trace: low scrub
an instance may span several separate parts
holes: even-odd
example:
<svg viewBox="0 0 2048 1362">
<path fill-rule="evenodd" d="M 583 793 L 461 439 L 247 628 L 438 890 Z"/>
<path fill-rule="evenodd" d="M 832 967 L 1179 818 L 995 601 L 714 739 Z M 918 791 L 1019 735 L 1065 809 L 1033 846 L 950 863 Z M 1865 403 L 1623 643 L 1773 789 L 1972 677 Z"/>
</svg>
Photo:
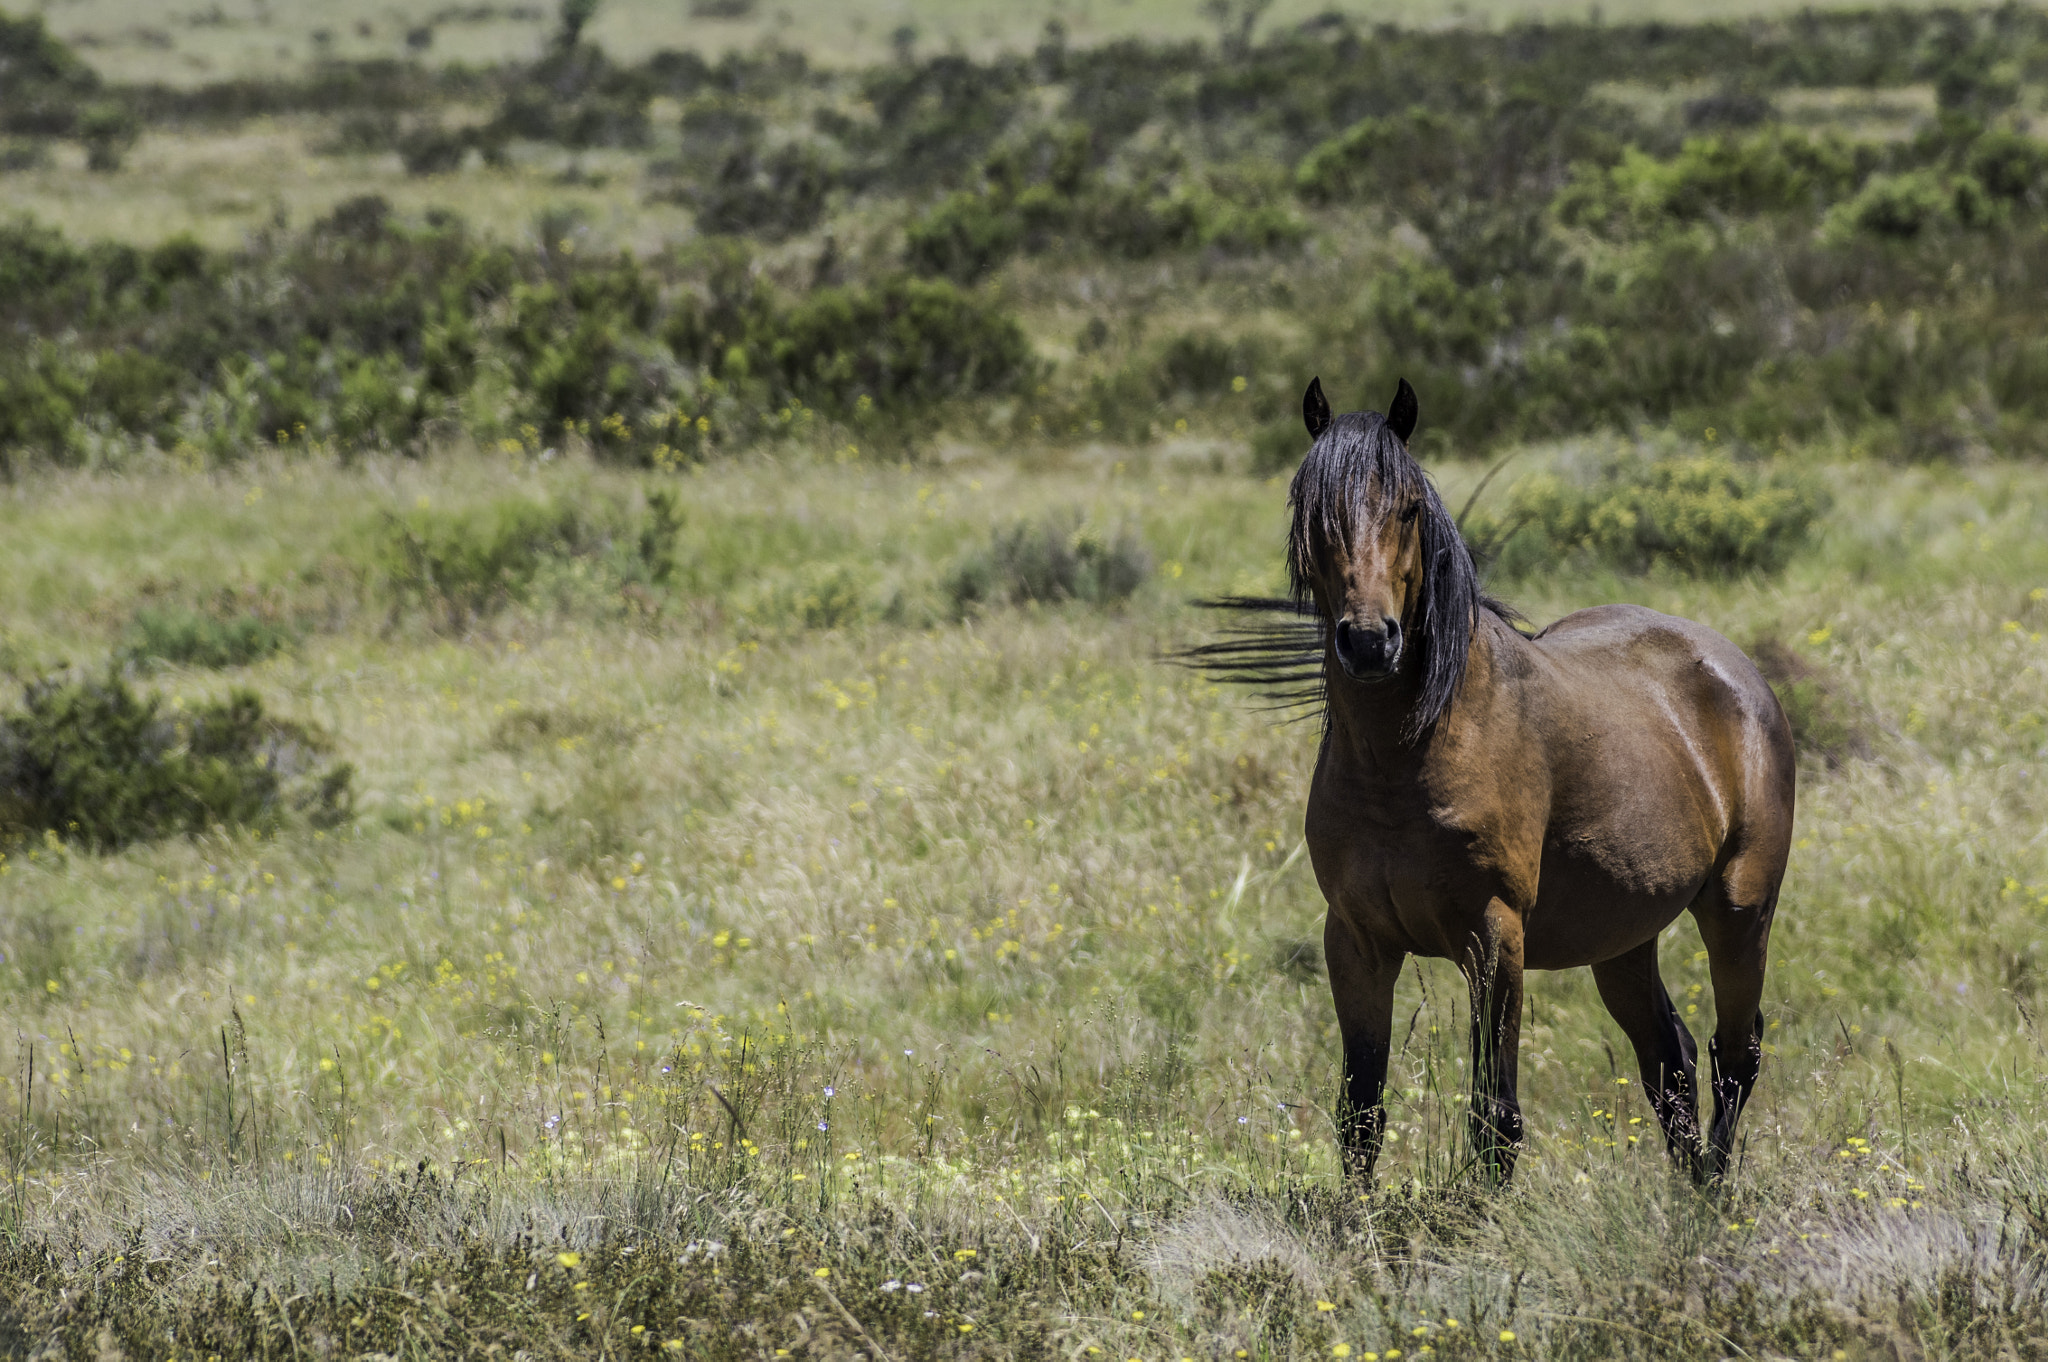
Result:
<svg viewBox="0 0 2048 1362">
<path fill-rule="evenodd" d="M 1482 553 L 1497 556 L 1499 570 L 1510 577 L 1540 570 L 1570 557 L 1584 557 L 1629 573 L 1663 566 L 1691 576 L 1778 570 L 1805 545 L 1825 506 L 1825 496 L 1809 481 L 1783 477 L 1711 450 L 1650 457 L 1631 451 L 1580 468 L 1536 473 L 1517 484 L 1502 516 L 1475 516 L 1469 534 Z"/>
<path fill-rule="evenodd" d="M 946 586 L 956 611 L 997 604 L 1055 604 L 1075 599 L 1100 606 L 1126 600 L 1151 576 L 1151 555 L 1134 529 L 1124 525 L 1106 533 L 1071 512 L 1057 512 L 1034 519 L 1023 519 L 995 529 L 986 548 L 969 553 L 956 567 Z"/>
<path fill-rule="evenodd" d="M 262 660 L 290 646 L 294 636 L 289 628 L 252 614 L 226 615 L 176 607 L 147 607 L 137 611 L 121 649 L 123 659 L 138 666 L 165 664 L 213 669 L 245 666 Z"/>
<path fill-rule="evenodd" d="M 427 505 L 384 517 L 370 534 L 369 559 L 399 603 L 425 605 L 456 629 L 509 603 L 528 599 L 540 575 L 553 563 L 600 554 L 612 546 L 615 519 L 563 501 L 540 501 L 514 495 L 471 508 L 444 511 Z"/>
<path fill-rule="evenodd" d="M 140 695 L 116 675 L 93 677 L 58 674 L 27 685 L 20 709 L 0 713 L 0 844 L 18 843 L 47 833 L 100 850 L 223 826 L 269 831 L 298 816 L 318 827 L 334 826 L 350 814 L 352 767 L 325 763 L 326 742 L 304 726 L 270 717 L 255 694 L 244 691 L 195 707 L 166 707 L 158 697 Z"/>
<path fill-rule="evenodd" d="M 1844 689 L 1841 679 L 1805 657 L 1775 633 L 1764 633 L 1751 643 L 1748 653 L 1777 696 L 1791 726 L 1798 750 L 1815 756 L 1832 768 L 1852 758 L 1869 758 L 1872 754 L 1871 718 Z"/>
</svg>

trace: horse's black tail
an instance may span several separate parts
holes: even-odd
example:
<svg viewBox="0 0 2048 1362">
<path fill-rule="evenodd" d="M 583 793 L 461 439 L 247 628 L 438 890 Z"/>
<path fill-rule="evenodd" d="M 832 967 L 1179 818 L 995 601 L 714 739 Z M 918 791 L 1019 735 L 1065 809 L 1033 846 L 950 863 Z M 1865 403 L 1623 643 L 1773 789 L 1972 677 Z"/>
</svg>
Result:
<svg viewBox="0 0 2048 1362">
<path fill-rule="evenodd" d="M 1292 718 L 1307 718 L 1321 713 L 1326 699 L 1325 628 L 1315 613 L 1286 598 L 1225 596 L 1197 600 L 1197 607 L 1232 612 L 1235 621 L 1223 627 L 1221 640 L 1169 653 L 1166 658 L 1220 683 L 1247 685 L 1274 710 L 1303 710 Z"/>
</svg>

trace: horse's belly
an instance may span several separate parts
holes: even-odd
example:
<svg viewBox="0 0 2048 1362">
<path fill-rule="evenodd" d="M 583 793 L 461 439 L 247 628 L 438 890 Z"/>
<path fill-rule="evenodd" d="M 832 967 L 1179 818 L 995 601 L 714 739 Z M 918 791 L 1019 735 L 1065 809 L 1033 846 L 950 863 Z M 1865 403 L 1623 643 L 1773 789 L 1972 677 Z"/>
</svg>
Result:
<svg viewBox="0 0 2048 1362">
<path fill-rule="evenodd" d="M 1526 967 L 1542 969 L 1574 968 L 1609 960 L 1652 939 L 1679 916 L 1696 897 L 1712 867 L 1711 856 L 1639 842 L 1629 847 L 1546 848 L 1537 899 L 1524 916 L 1524 955 Z"/>
</svg>

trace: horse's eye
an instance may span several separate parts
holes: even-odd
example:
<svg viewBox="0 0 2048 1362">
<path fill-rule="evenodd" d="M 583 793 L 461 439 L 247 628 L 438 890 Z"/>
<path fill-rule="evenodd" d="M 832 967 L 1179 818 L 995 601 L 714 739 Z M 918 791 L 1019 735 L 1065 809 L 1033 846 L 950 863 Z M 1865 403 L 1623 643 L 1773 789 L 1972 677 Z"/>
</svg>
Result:
<svg viewBox="0 0 2048 1362">
<path fill-rule="evenodd" d="M 1416 519 L 1422 509 L 1422 504 L 1419 500 L 1409 504 L 1401 513 L 1400 519 L 1403 524 L 1411 523 Z"/>
</svg>

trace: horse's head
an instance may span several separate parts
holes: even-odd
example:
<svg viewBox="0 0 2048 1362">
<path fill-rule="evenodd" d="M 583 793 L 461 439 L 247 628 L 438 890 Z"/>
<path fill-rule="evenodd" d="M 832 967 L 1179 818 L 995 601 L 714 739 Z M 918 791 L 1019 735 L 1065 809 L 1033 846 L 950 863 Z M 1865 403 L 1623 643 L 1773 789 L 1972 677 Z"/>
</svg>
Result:
<svg viewBox="0 0 2048 1362">
<path fill-rule="evenodd" d="M 1293 481 L 1289 568 L 1295 600 L 1329 622 L 1331 647 L 1342 673 L 1354 682 L 1379 682 L 1401 674 L 1419 679 L 1422 689 L 1410 728 L 1417 735 L 1447 708 L 1462 676 L 1478 595 L 1472 560 L 1438 495 L 1405 446 L 1419 413 L 1415 392 L 1403 379 L 1386 416 L 1367 411 L 1333 418 L 1317 379 L 1304 396 L 1304 417 L 1313 443 Z"/>
</svg>

